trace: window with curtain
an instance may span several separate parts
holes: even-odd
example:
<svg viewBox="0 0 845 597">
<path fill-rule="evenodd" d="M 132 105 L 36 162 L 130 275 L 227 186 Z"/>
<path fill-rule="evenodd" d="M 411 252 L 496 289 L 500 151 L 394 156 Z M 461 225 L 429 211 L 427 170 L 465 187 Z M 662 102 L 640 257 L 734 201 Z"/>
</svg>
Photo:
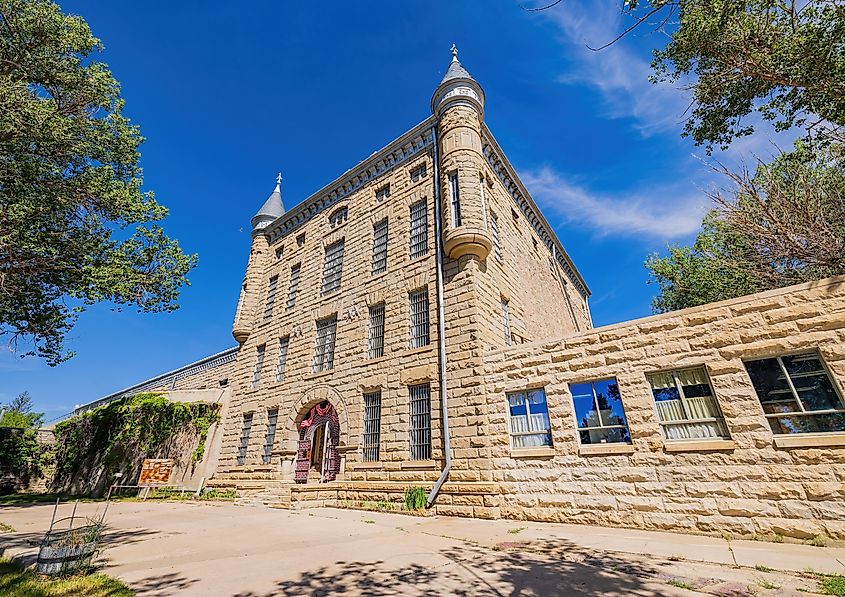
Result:
<svg viewBox="0 0 845 597">
<path fill-rule="evenodd" d="M 722 413 L 716 400 L 704 367 L 697 367 L 685 369 L 648 374 L 647 378 L 651 386 L 660 426 L 665 440 L 721 438 L 729 437 Z"/>
<path fill-rule="evenodd" d="M 815 353 L 800 354 L 746 361 L 745 366 L 773 433 L 779 434 L 845 432 L 845 407 L 820 357 Z"/>
<path fill-rule="evenodd" d="M 631 441 L 618 384 L 615 378 L 611 378 L 578 384 L 570 384 L 577 426 L 581 444 L 620 443 L 630 443 Z"/>
<path fill-rule="evenodd" d="M 552 445 L 550 421 L 544 388 L 539 388 L 507 394 L 509 410 L 511 444 L 513 448 L 524 448 L 548 446 Z"/>
</svg>

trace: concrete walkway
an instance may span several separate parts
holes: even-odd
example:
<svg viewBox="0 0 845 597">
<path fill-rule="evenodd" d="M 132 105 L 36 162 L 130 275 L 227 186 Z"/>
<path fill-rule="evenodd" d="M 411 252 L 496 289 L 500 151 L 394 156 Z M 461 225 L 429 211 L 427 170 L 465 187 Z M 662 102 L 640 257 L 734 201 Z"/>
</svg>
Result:
<svg viewBox="0 0 845 597">
<path fill-rule="evenodd" d="M 125 502 L 111 504 L 108 514 L 107 548 L 99 559 L 105 572 L 125 580 L 141 595 L 235 595 L 239 596 L 360 594 L 373 595 L 691 595 L 695 592 L 726 595 L 807 595 L 818 587 L 813 577 L 788 572 L 811 568 L 818 572 L 845 574 L 845 550 L 800 545 L 739 541 L 665 533 L 545 523 L 476 520 L 441 517 L 419 518 L 394 514 L 328 509 L 293 512 L 227 504 Z M 14 528 L 15 532 L 0 532 L 0 550 L 29 564 L 34 561 L 37 544 L 49 524 L 52 506 L 0 506 L 0 521 Z M 93 516 L 103 504 L 79 504 L 78 516 Z"/>
</svg>

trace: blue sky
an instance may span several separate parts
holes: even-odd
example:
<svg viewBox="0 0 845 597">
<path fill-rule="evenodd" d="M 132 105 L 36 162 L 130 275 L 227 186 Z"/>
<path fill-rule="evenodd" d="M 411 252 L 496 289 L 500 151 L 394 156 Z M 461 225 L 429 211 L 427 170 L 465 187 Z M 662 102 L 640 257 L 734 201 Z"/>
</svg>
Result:
<svg viewBox="0 0 845 597">
<path fill-rule="evenodd" d="M 595 326 L 647 315 L 655 288 L 646 284 L 645 256 L 673 242 L 690 242 L 708 202 L 703 191 L 714 182 L 698 148 L 679 136 L 688 99 L 683 91 L 648 83 L 650 47 L 666 40 L 658 35 L 632 36 L 600 53 L 587 49 L 611 39 L 621 28 L 617 2 L 603 1 L 563 3 L 546 12 L 530 13 L 517 0 L 337 2 L 103 2 L 61 1 L 64 11 L 82 15 L 106 47 L 102 56 L 122 85 L 126 114 L 139 124 L 147 140 L 141 149 L 146 185 L 171 212 L 164 225 L 187 251 L 199 253 L 199 263 L 175 313 L 145 315 L 98 306 L 83 314 L 67 341 L 77 356 L 53 369 L 33 358 L 22 359 L 0 346 L 0 403 L 27 389 L 50 419 L 98 397 L 233 345 L 231 325 L 249 248 L 249 220 L 272 189 L 277 171 L 284 172 L 283 197 L 288 208 L 428 116 L 431 94 L 449 65 L 451 43 L 457 43 L 462 63 L 486 89 L 486 121 L 591 287 Z M 722 160 L 766 150 L 766 141 L 759 138 L 736 144 Z"/>
</svg>

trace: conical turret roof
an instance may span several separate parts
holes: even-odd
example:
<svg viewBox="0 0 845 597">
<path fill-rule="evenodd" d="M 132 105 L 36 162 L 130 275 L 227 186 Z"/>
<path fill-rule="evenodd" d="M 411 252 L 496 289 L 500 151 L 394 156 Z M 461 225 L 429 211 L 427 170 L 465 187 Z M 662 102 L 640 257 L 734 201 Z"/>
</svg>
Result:
<svg viewBox="0 0 845 597">
<path fill-rule="evenodd" d="M 260 228 L 264 227 L 271 222 L 280 217 L 285 213 L 280 187 L 282 177 L 280 172 L 277 178 L 276 185 L 273 191 L 260 209 L 252 219 L 251 223 L 254 230 Z"/>
</svg>

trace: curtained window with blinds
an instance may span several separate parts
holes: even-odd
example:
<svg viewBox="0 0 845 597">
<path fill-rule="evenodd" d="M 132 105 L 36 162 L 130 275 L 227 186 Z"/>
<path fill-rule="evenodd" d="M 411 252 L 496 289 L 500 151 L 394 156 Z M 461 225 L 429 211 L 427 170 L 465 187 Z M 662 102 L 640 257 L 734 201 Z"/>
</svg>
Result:
<svg viewBox="0 0 845 597">
<path fill-rule="evenodd" d="M 647 378 L 651 386 L 659 422 L 665 440 L 705 439 L 710 438 L 728 438 L 729 434 L 721 411 L 712 389 L 704 367 L 693 368 L 648 374 Z"/>
<path fill-rule="evenodd" d="M 511 442 L 512 448 L 526 448 L 548 446 L 552 445 L 549 413 L 544 388 L 539 388 L 507 394 L 509 413 Z"/>
</svg>

